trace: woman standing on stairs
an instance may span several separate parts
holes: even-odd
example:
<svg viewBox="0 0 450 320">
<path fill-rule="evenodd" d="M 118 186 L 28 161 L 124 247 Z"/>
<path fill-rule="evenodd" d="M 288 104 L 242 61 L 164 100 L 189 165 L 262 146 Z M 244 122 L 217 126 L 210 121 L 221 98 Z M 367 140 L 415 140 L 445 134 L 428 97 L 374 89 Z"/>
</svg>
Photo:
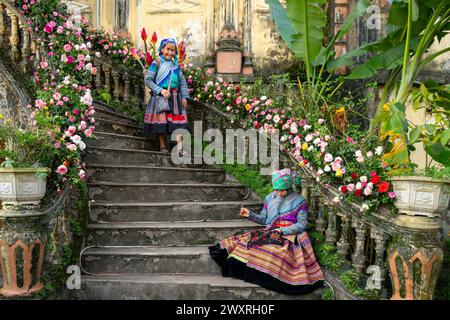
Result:
<svg viewBox="0 0 450 320">
<path fill-rule="evenodd" d="M 149 68 L 145 78 L 145 82 L 152 92 L 152 96 L 157 95 L 163 96 L 169 100 L 170 111 L 157 113 L 155 109 L 155 99 L 151 98 L 150 103 L 146 110 L 144 122 L 144 135 L 149 136 L 153 134 L 158 135 L 160 146 L 160 151 L 165 152 L 169 152 L 166 143 L 166 138 L 168 134 L 172 134 L 176 129 L 188 129 L 188 121 L 186 112 L 189 95 L 188 87 L 180 66 L 178 63 L 178 51 L 176 41 L 172 38 L 168 38 L 161 41 L 159 49 L 159 59 L 153 62 Z M 182 144 L 182 135 L 177 135 L 178 152 L 182 155 L 183 151 Z"/>
<path fill-rule="evenodd" d="M 258 215 L 244 208 L 241 209 L 240 215 L 267 227 L 241 235 L 236 235 L 223 240 L 218 244 L 209 248 L 211 256 L 222 268 L 222 275 L 226 277 L 235 277 L 261 286 L 274 291 L 287 294 L 305 294 L 310 293 L 323 285 L 324 275 L 315 257 L 308 234 L 306 233 L 307 223 L 307 211 L 305 199 L 293 189 L 293 184 L 301 186 L 300 178 L 287 168 L 273 173 L 272 180 L 274 192 L 266 196 L 262 212 Z"/>
</svg>

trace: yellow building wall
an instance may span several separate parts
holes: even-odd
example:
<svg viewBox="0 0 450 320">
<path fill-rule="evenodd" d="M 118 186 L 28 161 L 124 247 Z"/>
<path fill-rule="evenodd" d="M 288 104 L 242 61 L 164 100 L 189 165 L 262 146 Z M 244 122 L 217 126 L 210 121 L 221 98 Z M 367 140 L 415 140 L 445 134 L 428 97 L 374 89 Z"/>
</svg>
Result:
<svg viewBox="0 0 450 320">
<path fill-rule="evenodd" d="M 166 37 L 173 37 L 185 41 L 188 54 L 188 61 L 199 63 L 203 62 L 208 52 L 209 43 L 217 43 L 222 26 L 219 26 L 221 0 L 129 0 L 129 26 L 128 31 L 132 40 L 136 46 L 142 48 L 143 44 L 140 38 L 140 29 L 145 28 L 150 36 L 156 30 L 159 40 Z M 274 68 L 281 71 L 292 63 L 292 55 L 280 37 L 271 18 L 268 6 L 264 0 L 252 0 L 251 27 L 251 41 L 255 70 L 264 74 L 266 69 L 272 73 Z M 68 1 L 69 6 L 83 7 L 82 13 L 91 19 L 91 25 L 110 31 L 114 31 L 115 0 L 79 0 L 77 1 Z M 236 27 L 242 41 L 244 37 L 244 0 L 235 0 L 236 10 L 235 9 Z M 215 50 L 218 45 L 214 45 Z"/>
</svg>

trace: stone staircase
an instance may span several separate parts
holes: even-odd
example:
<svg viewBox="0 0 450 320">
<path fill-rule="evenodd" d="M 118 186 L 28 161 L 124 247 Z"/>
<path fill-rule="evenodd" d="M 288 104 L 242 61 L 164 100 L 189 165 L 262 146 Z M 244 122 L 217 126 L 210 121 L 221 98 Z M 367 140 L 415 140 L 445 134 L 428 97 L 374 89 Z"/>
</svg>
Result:
<svg viewBox="0 0 450 320">
<path fill-rule="evenodd" d="M 85 160 L 88 164 L 90 204 L 90 217 L 84 249 L 81 254 L 82 276 L 82 290 L 72 291 L 72 298 L 77 299 L 239 299 L 263 300 L 268 299 L 298 299 L 302 300 L 321 299 L 321 290 L 309 295 L 296 297 L 279 294 L 236 279 L 222 277 L 219 268 L 209 255 L 208 246 L 239 231 L 249 231 L 258 225 L 238 217 L 241 204 L 258 211 L 262 204 L 258 197 L 220 169 L 203 165 L 173 165 L 169 154 L 156 151 L 157 141 L 142 138 L 140 129 L 132 119 L 116 113 L 96 102 L 97 139 L 89 142 Z"/>
</svg>

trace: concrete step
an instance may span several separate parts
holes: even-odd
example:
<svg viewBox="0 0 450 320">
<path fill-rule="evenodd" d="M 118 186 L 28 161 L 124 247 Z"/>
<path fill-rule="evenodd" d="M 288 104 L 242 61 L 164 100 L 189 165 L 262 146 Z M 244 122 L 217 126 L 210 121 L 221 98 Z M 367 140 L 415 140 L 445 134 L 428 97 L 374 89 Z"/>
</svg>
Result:
<svg viewBox="0 0 450 320">
<path fill-rule="evenodd" d="M 203 169 L 168 167 L 155 167 L 147 166 L 125 165 L 100 165 L 91 163 L 88 168 L 88 175 L 91 182 L 101 181 L 118 182 L 133 182 L 170 183 L 174 182 L 181 183 L 223 183 L 225 180 L 225 171 L 218 169 Z"/>
<path fill-rule="evenodd" d="M 117 121 L 124 123 L 126 123 L 132 125 L 136 125 L 136 120 L 132 118 L 117 112 L 113 109 L 102 103 L 95 100 L 93 104 L 96 112 L 95 118 L 99 118 L 108 120 Z"/>
<path fill-rule="evenodd" d="M 89 248 L 83 252 L 82 259 L 83 270 L 90 274 L 143 274 L 148 273 L 165 274 L 169 273 L 174 274 L 184 273 L 186 274 L 195 273 L 220 274 L 220 268 L 211 258 L 207 246 L 177 247 L 132 247 L 108 247 L 104 248 L 100 247 Z"/>
<path fill-rule="evenodd" d="M 257 200 L 251 192 L 246 186 L 238 185 L 212 184 L 203 184 L 199 183 L 187 184 L 140 183 L 122 183 L 102 182 L 88 183 L 90 199 L 103 202 L 109 201 L 133 203 L 138 202 L 151 202 L 174 201 L 178 202 L 195 201 L 203 202 L 206 201 L 230 201 Z"/>
<path fill-rule="evenodd" d="M 125 122 L 114 120 L 110 120 L 96 117 L 96 132 L 108 133 L 112 133 L 125 135 L 136 136 L 142 136 L 143 129 L 133 124 L 129 124 Z"/>
<path fill-rule="evenodd" d="M 155 139 L 149 139 L 141 137 L 133 137 L 135 136 L 117 134 L 109 133 L 96 132 L 94 138 L 88 140 L 88 147 L 101 147 L 116 148 L 131 149 L 154 150 L 159 150 L 159 145 Z"/>
<path fill-rule="evenodd" d="M 94 222 L 117 222 L 140 221 L 165 221 L 169 220 L 174 221 L 203 220 L 227 220 L 235 218 L 240 210 L 241 205 L 255 212 L 259 212 L 262 206 L 262 201 L 230 201 L 226 202 L 161 202 L 129 203 L 107 202 L 94 202 L 90 204 L 90 219 Z"/>
<path fill-rule="evenodd" d="M 280 294 L 240 280 L 231 278 L 225 278 L 220 275 L 210 275 L 206 274 L 192 275 L 187 275 L 180 274 L 176 275 L 124 275 L 116 276 L 112 275 L 96 276 L 82 276 L 81 284 L 82 290 L 73 290 L 73 299 L 94 300 L 110 299 L 115 300 L 233 300 L 237 301 L 248 300 L 321 300 L 322 290 L 320 289 L 311 294 L 300 296 L 295 296 Z M 216 312 L 210 311 L 214 314 L 220 314 L 221 310 L 217 310 Z"/>
<path fill-rule="evenodd" d="M 237 232 L 247 232 L 260 227 L 262 227 L 246 219 L 238 219 L 240 220 L 218 221 L 194 221 L 172 222 L 168 221 L 162 222 L 139 222 L 117 223 L 97 223 L 88 225 L 87 246 L 97 245 L 98 246 L 187 246 L 212 245 L 225 238 L 231 236 Z"/>
<path fill-rule="evenodd" d="M 159 167 L 169 167 L 173 166 L 180 167 L 205 168 L 215 168 L 212 166 L 208 166 L 205 164 L 194 164 L 195 157 L 192 157 L 191 163 L 174 164 L 171 159 L 171 154 L 157 151 L 153 151 L 133 149 L 112 148 L 96 147 L 89 146 L 86 150 L 85 160 L 88 164 L 92 163 L 99 164 L 122 165 L 124 164 L 131 165 L 154 166 Z M 201 163 L 202 156 L 198 157 Z"/>
</svg>

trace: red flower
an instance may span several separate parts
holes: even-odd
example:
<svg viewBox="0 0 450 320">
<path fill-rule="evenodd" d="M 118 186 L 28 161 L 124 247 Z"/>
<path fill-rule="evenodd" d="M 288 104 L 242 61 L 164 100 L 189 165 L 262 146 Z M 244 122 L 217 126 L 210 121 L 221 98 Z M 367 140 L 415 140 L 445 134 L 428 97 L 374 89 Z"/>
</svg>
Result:
<svg viewBox="0 0 450 320">
<path fill-rule="evenodd" d="M 152 37 L 151 41 L 153 45 L 155 45 L 157 41 L 158 37 L 157 39 L 157 34 L 155 31 L 152 36 Z"/>
<path fill-rule="evenodd" d="M 362 191 L 364 190 L 361 189 L 357 189 L 359 190 L 356 190 L 354 194 L 355 194 L 356 197 L 361 197 L 362 195 Z"/>
<path fill-rule="evenodd" d="M 378 175 L 376 175 L 371 178 L 371 182 L 374 184 L 376 184 L 380 183 L 381 179 Z"/>
<path fill-rule="evenodd" d="M 148 51 L 146 54 L 146 59 L 147 67 L 151 65 L 153 61 L 153 59 L 150 53 Z"/>
<path fill-rule="evenodd" d="M 141 31 L 141 37 L 143 41 L 147 41 L 147 37 L 148 39 L 147 35 L 146 30 L 144 27 Z"/>
<path fill-rule="evenodd" d="M 358 176 L 357 173 L 352 173 L 351 176 L 352 179 L 355 180 L 359 177 Z"/>
<path fill-rule="evenodd" d="M 349 191 L 348 190 L 347 186 L 342 186 L 341 185 L 340 190 L 343 194 L 345 194 Z"/>
<path fill-rule="evenodd" d="M 389 188 L 390 188 L 390 184 L 387 182 L 383 181 L 378 187 L 378 192 L 380 193 L 384 193 L 388 192 Z"/>
</svg>

